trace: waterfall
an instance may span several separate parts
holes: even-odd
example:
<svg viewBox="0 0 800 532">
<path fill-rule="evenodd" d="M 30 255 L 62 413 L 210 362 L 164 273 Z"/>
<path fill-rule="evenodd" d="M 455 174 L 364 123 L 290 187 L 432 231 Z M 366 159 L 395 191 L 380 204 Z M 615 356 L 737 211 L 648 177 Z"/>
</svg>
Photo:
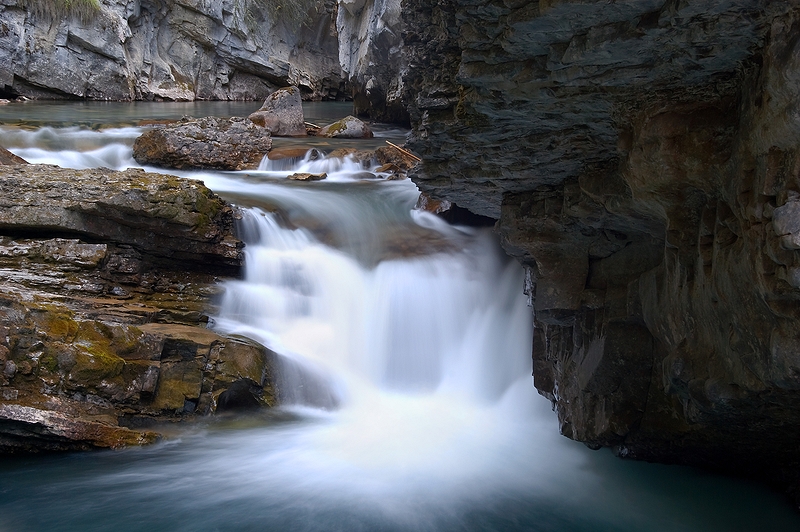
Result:
<svg viewBox="0 0 800 532">
<path fill-rule="evenodd" d="M 216 325 L 219 330 L 254 337 L 280 354 L 308 364 L 338 383 L 335 387 L 347 396 L 357 396 L 365 390 L 406 393 L 457 394 L 472 402 L 497 401 L 516 379 L 525 377 L 530 363 L 530 312 L 521 293 L 522 279 L 520 267 L 502 259 L 488 233 L 474 235 L 465 250 L 382 262 L 371 268 L 363 265 L 353 257 L 319 242 L 308 230 L 282 228 L 275 214 L 254 209 L 247 211 L 240 225 L 246 252 L 244 280 L 228 282 Z"/>
</svg>

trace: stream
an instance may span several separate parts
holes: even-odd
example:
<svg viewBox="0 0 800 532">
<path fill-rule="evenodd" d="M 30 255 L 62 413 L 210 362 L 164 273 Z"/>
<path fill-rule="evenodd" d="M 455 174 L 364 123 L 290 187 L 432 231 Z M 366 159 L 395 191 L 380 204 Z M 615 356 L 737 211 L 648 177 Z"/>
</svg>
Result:
<svg viewBox="0 0 800 532">
<path fill-rule="evenodd" d="M 531 317 L 523 287 L 523 269 L 504 255 L 490 229 L 453 226 L 430 214 L 413 209 L 419 193 L 413 183 L 366 176 L 358 163 L 322 158 L 290 166 L 265 162 L 257 172 L 168 172 L 201 180 L 220 195 L 246 209 L 238 230 L 247 247 L 244 278 L 227 281 L 210 326 L 222 333 L 249 336 L 291 360 L 305 377 L 286 375 L 285 386 L 292 390 L 283 406 L 257 416 L 238 418 L 211 417 L 175 428 L 161 444 L 115 451 L 0 459 L 0 532 L 33 531 L 478 531 L 592 532 L 781 531 L 800 530 L 800 519 L 780 495 L 759 485 L 688 468 L 619 460 L 606 450 L 593 451 L 560 435 L 549 401 L 536 394 L 531 377 Z M 29 103 L 0 106 L 0 144 L 28 161 L 78 168 L 103 166 L 116 169 L 137 167 L 130 148 L 147 121 L 194 116 L 245 116 L 259 106 L 252 103 Z M 403 144 L 406 131 L 376 124 L 373 140 L 275 139 L 275 145 L 307 145 L 323 152 L 347 145 L 371 149 L 390 141 Z M 349 104 L 327 103 L 305 105 L 306 121 L 325 124 L 351 113 Z M 297 183 L 285 178 L 295 171 L 328 172 L 326 181 Z"/>
</svg>

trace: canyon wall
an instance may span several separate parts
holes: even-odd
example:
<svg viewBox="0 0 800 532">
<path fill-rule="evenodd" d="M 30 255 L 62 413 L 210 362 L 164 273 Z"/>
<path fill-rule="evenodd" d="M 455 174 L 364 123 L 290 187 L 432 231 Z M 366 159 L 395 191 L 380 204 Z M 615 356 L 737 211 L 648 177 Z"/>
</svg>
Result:
<svg viewBox="0 0 800 532">
<path fill-rule="evenodd" d="M 408 123 L 408 117 L 402 97 L 402 74 L 405 64 L 403 50 L 401 9 L 400 0 L 339 0 L 337 26 L 340 37 L 340 62 L 344 70 L 350 74 L 355 113 L 381 121 L 399 123 Z"/>
<path fill-rule="evenodd" d="M 293 85 L 300 87 L 309 99 L 344 99 L 346 81 L 337 58 L 338 42 L 335 25 L 336 2 L 313 3 L 304 22 L 272 13 L 263 7 L 267 3 L 250 0 L 228 0 L 221 2 L 202 0 L 106 0 L 101 5 L 101 11 L 90 20 L 50 17 L 33 13 L 17 0 L 0 0 L 0 88 L 6 95 L 23 95 L 36 98 L 76 98 L 119 100 L 191 100 L 198 99 L 243 100 L 262 99 L 278 87 Z"/>
<path fill-rule="evenodd" d="M 413 129 L 410 147 L 426 161 L 412 178 L 422 191 L 494 219 L 505 249 L 525 265 L 535 325 L 533 352 L 534 385 L 553 402 L 563 434 L 595 448 L 610 446 L 622 457 L 690 464 L 767 478 L 783 485 L 797 486 L 800 455 L 800 111 L 800 3 L 759 0 L 689 1 L 680 0 L 572 1 L 472 0 L 468 2 L 405 0 L 407 71 L 404 80 Z"/>
</svg>

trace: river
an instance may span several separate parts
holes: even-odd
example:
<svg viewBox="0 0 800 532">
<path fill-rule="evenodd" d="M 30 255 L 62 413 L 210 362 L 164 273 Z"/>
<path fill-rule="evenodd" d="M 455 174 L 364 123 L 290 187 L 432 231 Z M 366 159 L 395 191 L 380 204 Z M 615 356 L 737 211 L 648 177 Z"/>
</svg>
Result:
<svg viewBox="0 0 800 532">
<path fill-rule="evenodd" d="M 165 441 L 143 449 L 0 459 L 0 532 L 25 531 L 451 531 L 622 532 L 800 530 L 800 519 L 779 495 L 757 485 L 688 468 L 624 461 L 561 437 L 548 401 L 537 395 L 530 374 L 531 325 L 520 266 L 504 257 L 490 230 L 451 226 L 413 208 L 419 193 L 411 182 L 366 179 L 358 166 L 324 159 L 304 163 L 304 170 L 326 170 L 328 180 L 300 184 L 284 178 L 295 169 L 268 165 L 250 172 L 180 172 L 182 176 L 200 179 L 219 194 L 246 209 L 239 231 L 247 244 L 244 279 L 228 281 L 210 325 L 221 332 L 251 336 L 293 361 L 306 377 L 283 407 L 249 418 L 210 418 L 175 429 Z M 200 116 L 242 116 L 254 110 L 253 103 L 30 103 L 0 106 L 0 144 L 29 161 L 78 168 L 102 166 L 118 169 L 136 166 L 130 149 L 145 120 Z M 323 124 L 350 113 L 348 104 L 306 104 L 306 120 Z M 404 130 L 377 126 L 375 139 L 357 145 L 372 148 L 388 141 L 403 142 Z M 353 142 L 312 139 L 322 152 Z M 276 139 L 277 145 L 312 141 Z"/>
</svg>

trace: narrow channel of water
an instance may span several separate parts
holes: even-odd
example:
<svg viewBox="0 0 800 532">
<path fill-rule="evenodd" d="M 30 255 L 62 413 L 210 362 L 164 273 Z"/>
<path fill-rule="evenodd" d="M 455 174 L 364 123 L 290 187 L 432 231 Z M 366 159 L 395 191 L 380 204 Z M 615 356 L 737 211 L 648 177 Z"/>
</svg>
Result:
<svg viewBox="0 0 800 532">
<path fill-rule="evenodd" d="M 0 531 L 214 531 L 218 530 L 423 531 L 478 530 L 559 532 L 799 530 L 800 519 L 779 496 L 758 486 L 685 468 L 623 461 L 560 437 L 548 402 L 535 393 L 530 375 L 530 310 L 526 307 L 520 267 L 503 256 L 490 231 L 449 226 L 433 216 L 412 210 L 418 194 L 413 183 L 366 179 L 361 167 L 323 160 L 330 180 L 298 184 L 285 179 L 291 168 L 241 172 L 183 172 L 247 209 L 240 231 L 247 244 L 245 278 L 228 282 L 213 325 L 217 330 L 254 337 L 315 375 L 313 390 L 298 391 L 285 406 L 252 419 L 210 419 L 187 426 L 159 445 L 121 451 L 0 460 Z M 130 146 L 142 129 L 129 125 L 141 118 L 161 117 L 156 108 L 133 112 L 96 130 L 86 127 L 86 107 L 63 105 L 58 126 L 9 119 L 0 129 L 0 143 L 28 160 L 74 167 L 103 166 L 118 168 L 134 166 Z M 205 104 L 180 113 L 226 115 L 229 104 Z M 394 138 L 403 132 L 386 127 L 380 134 Z"/>
</svg>

